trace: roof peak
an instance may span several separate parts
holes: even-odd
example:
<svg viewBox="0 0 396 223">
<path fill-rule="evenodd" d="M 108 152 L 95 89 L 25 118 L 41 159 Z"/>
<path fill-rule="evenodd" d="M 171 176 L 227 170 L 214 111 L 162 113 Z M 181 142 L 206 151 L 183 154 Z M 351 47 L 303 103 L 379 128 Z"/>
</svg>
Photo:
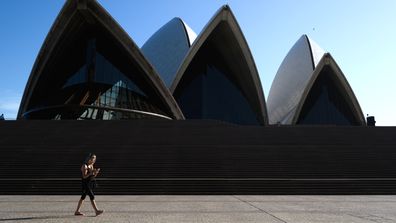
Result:
<svg viewBox="0 0 396 223">
<path fill-rule="evenodd" d="M 298 42 L 303 38 L 304 38 L 308 45 L 312 60 L 313 66 L 315 68 L 326 52 L 326 51 L 321 48 L 315 41 L 306 34 L 303 34 L 297 42 Z"/>
</svg>

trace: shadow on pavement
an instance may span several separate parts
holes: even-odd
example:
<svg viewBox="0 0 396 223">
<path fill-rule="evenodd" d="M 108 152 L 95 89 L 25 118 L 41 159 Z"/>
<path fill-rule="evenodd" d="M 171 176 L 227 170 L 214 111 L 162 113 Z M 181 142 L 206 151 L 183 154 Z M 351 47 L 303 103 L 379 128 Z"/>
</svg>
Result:
<svg viewBox="0 0 396 223">
<path fill-rule="evenodd" d="M 40 220 L 57 219 L 63 219 L 70 218 L 74 218 L 76 217 L 72 215 L 68 215 L 66 216 L 40 216 L 28 217 L 24 217 L 6 218 L 0 218 L 0 222 L 5 221 L 21 221 L 36 220 Z"/>
</svg>

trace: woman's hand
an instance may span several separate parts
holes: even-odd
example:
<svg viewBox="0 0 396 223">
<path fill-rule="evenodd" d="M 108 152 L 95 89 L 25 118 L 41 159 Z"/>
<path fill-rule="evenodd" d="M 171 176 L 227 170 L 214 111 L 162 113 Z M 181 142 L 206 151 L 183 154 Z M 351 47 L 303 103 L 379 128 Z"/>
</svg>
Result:
<svg viewBox="0 0 396 223">
<path fill-rule="evenodd" d="M 93 173 L 96 177 L 98 173 L 99 173 L 100 169 L 100 168 L 97 169 L 94 169 Z"/>
</svg>

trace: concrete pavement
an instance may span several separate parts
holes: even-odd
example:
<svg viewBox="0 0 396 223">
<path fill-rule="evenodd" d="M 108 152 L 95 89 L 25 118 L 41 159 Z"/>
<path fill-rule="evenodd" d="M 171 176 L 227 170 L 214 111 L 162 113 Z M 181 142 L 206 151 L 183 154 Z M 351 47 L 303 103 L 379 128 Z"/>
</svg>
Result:
<svg viewBox="0 0 396 223">
<path fill-rule="evenodd" d="M 234 196 L 230 195 L 222 196 L 113 196 L 98 196 L 96 198 L 99 207 L 107 210 L 103 215 L 95 217 L 88 198 L 82 209 L 86 216 L 80 217 L 73 215 L 79 196 L 0 196 L 0 222 L 71 222 L 75 221 L 84 222 L 201 222 L 207 223 L 216 222 L 260 222 L 279 223 L 338 222 L 357 222 L 367 223 L 380 222 L 384 223 L 396 222 L 396 196 Z"/>
</svg>

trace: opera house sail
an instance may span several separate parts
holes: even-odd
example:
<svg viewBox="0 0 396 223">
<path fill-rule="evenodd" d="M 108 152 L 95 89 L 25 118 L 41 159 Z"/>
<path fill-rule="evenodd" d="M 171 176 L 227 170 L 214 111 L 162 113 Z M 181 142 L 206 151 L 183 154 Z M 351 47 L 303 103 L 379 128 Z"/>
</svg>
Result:
<svg viewBox="0 0 396 223">
<path fill-rule="evenodd" d="M 151 36 L 140 49 L 114 19 L 95 0 L 67 0 L 47 36 L 37 57 L 26 86 L 18 113 L 18 119 L 48 119 L 103 120 L 136 119 L 210 119 L 245 125 L 262 125 L 273 124 L 296 125 L 366 125 L 365 119 L 357 99 L 343 73 L 329 53 L 325 53 L 314 41 L 303 35 L 290 50 L 280 66 L 271 87 L 266 104 L 262 87 L 257 69 L 246 40 L 231 10 L 228 5 L 221 7 L 198 35 L 180 18 L 172 19 Z"/>
<path fill-rule="evenodd" d="M 135 44 L 126 33 L 96 1 L 73 1 L 69 0 L 65 4 L 48 34 L 35 62 L 26 87 L 18 114 L 18 119 L 97 119 L 101 120 L 124 119 L 156 118 L 163 119 L 185 119 L 168 89 Z"/>
<path fill-rule="evenodd" d="M 177 70 L 197 36 L 193 30 L 180 18 L 174 18 L 164 25 L 147 40 L 141 49 L 143 53 L 155 68 L 168 88 L 170 87 L 175 77 Z"/>
<path fill-rule="evenodd" d="M 223 6 L 213 17 L 198 36 L 189 50 L 183 62 L 177 72 L 170 88 L 186 119 L 211 119 L 220 120 L 233 123 L 252 125 L 267 125 L 267 117 L 264 96 L 257 69 L 247 43 L 233 14 L 228 6 Z"/>
<path fill-rule="evenodd" d="M 344 75 L 330 54 L 325 52 L 314 42 L 305 35 L 303 35 L 292 48 L 287 55 L 280 66 L 271 87 L 268 98 L 267 104 L 270 124 L 279 124 L 294 125 L 298 124 L 319 125 L 365 125 L 365 120 L 360 106 L 349 84 Z"/>
</svg>

